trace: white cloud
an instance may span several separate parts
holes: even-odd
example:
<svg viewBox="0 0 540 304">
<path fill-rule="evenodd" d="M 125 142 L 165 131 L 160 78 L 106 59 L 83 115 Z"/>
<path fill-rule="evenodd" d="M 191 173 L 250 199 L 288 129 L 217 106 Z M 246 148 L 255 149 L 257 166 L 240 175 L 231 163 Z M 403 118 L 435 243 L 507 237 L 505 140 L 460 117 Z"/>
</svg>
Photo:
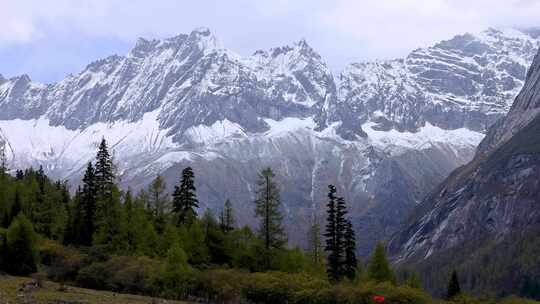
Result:
<svg viewBox="0 0 540 304">
<path fill-rule="evenodd" d="M 415 48 L 425 46 L 460 33 L 480 31 L 490 26 L 523 26 L 540 25 L 540 0 L 309 0 L 152 0 L 0 0 L 2 26 L 0 30 L 0 52 L 15 45 L 45 44 L 49 38 L 68 40 L 72 37 L 83 37 L 90 40 L 115 40 L 131 43 L 138 37 L 165 37 L 188 32 L 197 26 L 209 26 L 226 46 L 243 54 L 250 53 L 257 49 L 281 45 L 305 37 L 327 60 L 334 69 L 339 69 L 348 62 L 366 59 L 400 57 Z M 78 45 L 73 43 L 73 51 L 76 55 Z M 0 67 L 3 62 L 0 56 Z"/>
<path fill-rule="evenodd" d="M 444 38 L 450 38 L 454 35 L 466 32 L 479 32 L 491 26 L 496 27 L 512 27 L 540 25 L 540 1 L 484 0 L 364 0 L 336 0 L 334 6 L 322 16 L 323 24 L 329 29 L 361 44 L 364 49 L 362 52 L 368 57 L 377 57 L 377 54 L 383 57 L 394 56 L 418 47 L 429 45 Z"/>
</svg>

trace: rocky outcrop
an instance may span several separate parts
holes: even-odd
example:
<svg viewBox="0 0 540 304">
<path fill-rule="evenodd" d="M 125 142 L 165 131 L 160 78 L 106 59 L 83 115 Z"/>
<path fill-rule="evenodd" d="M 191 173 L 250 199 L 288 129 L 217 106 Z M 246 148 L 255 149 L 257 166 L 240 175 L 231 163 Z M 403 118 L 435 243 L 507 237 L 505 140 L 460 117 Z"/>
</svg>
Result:
<svg viewBox="0 0 540 304">
<path fill-rule="evenodd" d="M 478 35 L 462 35 L 429 48 L 414 50 L 406 59 L 378 62 L 352 64 L 335 78 L 321 56 L 303 40 L 290 45 L 256 52 L 251 56 L 242 57 L 224 48 L 209 30 L 202 28 L 187 34 L 161 40 L 140 39 L 127 55 L 110 57 L 91 63 L 81 72 L 49 85 L 34 83 L 25 75 L 9 79 L 0 78 L 0 141 L 5 143 L 12 168 L 43 165 L 50 175 L 77 181 L 87 161 L 91 160 L 101 136 L 107 138 L 113 149 L 123 185 L 142 188 L 157 174 L 164 174 L 170 188 L 176 183 L 181 167 L 189 164 L 195 167 L 203 208 L 219 209 L 226 198 L 230 198 L 239 211 L 240 223 L 252 223 L 252 198 L 256 172 L 264 166 L 272 166 L 279 176 L 291 240 L 302 244 L 307 221 L 317 212 L 321 213 L 327 185 L 337 184 L 351 206 L 355 227 L 360 230 L 359 250 L 363 255 L 368 253 L 374 241 L 392 235 L 405 215 L 437 184 L 452 170 L 470 160 L 487 127 L 506 112 L 525 79 L 526 69 L 538 45 L 538 39 L 523 32 L 490 30 Z"/>
<path fill-rule="evenodd" d="M 526 285 L 538 275 L 536 267 L 537 260 L 524 252 L 516 252 L 507 246 L 513 242 L 525 248 L 537 242 L 536 236 L 540 225 L 540 117 L 538 109 L 540 102 L 540 57 L 538 54 L 527 74 L 526 83 L 514 103 L 508 115 L 493 126 L 479 148 L 475 157 L 471 162 L 455 171 L 426 198 L 415 210 L 412 216 L 400 232 L 392 238 L 389 247 L 397 263 L 419 265 L 425 276 L 436 277 L 445 268 L 438 263 L 444 258 L 444 264 L 457 268 L 461 267 L 467 278 L 467 287 L 474 290 L 483 282 L 491 280 L 490 288 L 501 288 L 493 292 L 521 292 L 520 288 L 530 289 Z M 498 275 L 482 272 L 474 263 L 467 268 L 467 262 L 473 258 L 484 269 L 492 269 L 497 266 L 499 270 Z M 487 248 L 498 248 L 494 257 L 506 257 L 505 259 L 490 258 L 486 252 Z M 514 261 L 508 268 L 503 267 L 504 259 Z M 531 294 L 537 298 L 540 294 Z M 466 250 L 466 257 L 461 253 Z"/>
</svg>

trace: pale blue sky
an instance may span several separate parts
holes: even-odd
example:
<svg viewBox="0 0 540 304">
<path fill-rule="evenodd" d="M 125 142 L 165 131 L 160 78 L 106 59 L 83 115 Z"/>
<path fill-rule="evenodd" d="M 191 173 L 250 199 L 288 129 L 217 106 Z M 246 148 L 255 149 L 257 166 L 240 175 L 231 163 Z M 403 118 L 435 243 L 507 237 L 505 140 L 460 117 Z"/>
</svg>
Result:
<svg viewBox="0 0 540 304">
<path fill-rule="evenodd" d="M 199 26 L 209 27 L 226 47 L 242 55 L 248 55 L 257 50 L 288 44 L 304 38 L 319 52 L 334 71 L 339 71 L 348 63 L 356 61 L 400 57 L 415 48 L 427 45 L 463 32 L 478 32 L 488 27 L 533 26 L 540 25 L 540 0 L 294 0 L 190 0 L 0 0 L 0 21 L 0 73 L 7 77 L 27 73 L 35 80 L 43 82 L 57 81 L 69 73 L 76 73 L 91 61 L 112 54 L 125 54 L 138 37 L 160 38 L 188 32 Z"/>
</svg>

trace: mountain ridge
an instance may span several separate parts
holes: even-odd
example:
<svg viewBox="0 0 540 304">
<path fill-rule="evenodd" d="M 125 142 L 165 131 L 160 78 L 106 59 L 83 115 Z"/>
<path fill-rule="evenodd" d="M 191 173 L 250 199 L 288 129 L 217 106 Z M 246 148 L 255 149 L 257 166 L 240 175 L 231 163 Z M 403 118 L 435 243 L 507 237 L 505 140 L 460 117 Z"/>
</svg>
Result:
<svg viewBox="0 0 540 304">
<path fill-rule="evenodd" d="M 257 170 L 265 166 L 272 166 L 281 180 L 286 216 L 291 225 L 291 240 L 301 244 L 304 238 L 302 229 L 323 202 L 327 184 L 337 184 L 339 192 L 356 207 L 351 212 L 356 228 L 367 232 L 359 240 L 361 254 L 367 254 L 376 240 L 390 236 L 406 213 L 454 169 L 470 160 L 488 125 L 503 115 L 525 77 L 525 70 L 520 68 L 537 48 L 539 41 L 493 31 L 484 37 L 467 36 L 451 40 L 442 46 L 417 50 L 403 60 L 369 64 L 354 64 L 338 76 L 334 76 L 320 55 L 303 40 L 290 46 L 255 52 L 253 56 L 244 58 L 222 47 L 210 31 L 200 29 L 188 34 L 162 40 L 142 40 L 125 56 L 112 56 L 91 63 L 79 74 L 69 76 L 57 83 L 45 85 L 34 83 L 25 75 L 0 84 L 0 139 L 8 145 L 11 168 L 43 165 L 52 176 L 77 180 L 101 137 L 107 137 L 116 156 L 123 185 L 141 189 L 157 174 L 163 174 L 170 188 L 176 183 L 182 166 L 192 165 L 197 172 L 202 208 L 219 209 L 226 198 L 230 198 L 238 212 L 242 224 L 252 222 L 251 185 Z M 473 82 L 462 81 L 468 72 L 478 76 Z M 467 49 L 471 44 L 483 47 Z M 303 185 L 296 189 L 286 185 Z"/>
<path fill-rule="evenodd" d="M 405 264 L 410 263 L 420 265 L 424 276 L 435 277 L 448 269 L 442 263 L 458 268 L 466 275 L 465 286 L 470 290 L 477 291 L 486 282 L 492 279 L 486 270 L 497 269 L 497 283 L 491 285 L 496 293 L 508 293 L 515 290 L 525 290 L 531 297 L 540 298 L 540 292 L 530 283 L 538 280 L 538 270 L 531 266 L 539 262 L 535 257 L 525 256 L 525 252 L 536 249 L 538 230 L 540 226 L 540 215 L 538 211 L 540 177 L 540 101 L 540 51 L 530 67 L 524 87 L 515 100 L 507 116 L 493 125 L 480 145 L 474 159 L 466 165 L 456 170 L 442 183 L 418 206 L 409 220 L 391 240 L 389 247 L 397 263 Z M 486 253 L 491 248 L 497 251 L 497 258 L 490 258 Z M 430 283 L 430 288 L 434 290 L 443 288 L 439 283 Z M 511 247 L 514 242 L 528 250 L 516 250 Z M 458 252 L 466 247 L 468 258 Z M 470 263 L 470 259 L 476 259 L 477 263 Z"/>
</svg>

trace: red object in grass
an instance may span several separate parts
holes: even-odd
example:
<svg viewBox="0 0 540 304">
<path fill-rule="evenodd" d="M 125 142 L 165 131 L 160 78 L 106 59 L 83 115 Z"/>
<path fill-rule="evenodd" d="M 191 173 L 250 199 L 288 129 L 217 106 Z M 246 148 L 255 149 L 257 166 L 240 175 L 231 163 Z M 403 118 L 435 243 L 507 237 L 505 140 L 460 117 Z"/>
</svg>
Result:
<svg viewBox="0 0 540 304">
<path fill-rule="evenodd" d="M 383 303 L 385 299 L 385 297 L 384 296 L 376 295 L 374 297 L 373 295 L 373 300 L 377 303 Z"/>
</svg>

